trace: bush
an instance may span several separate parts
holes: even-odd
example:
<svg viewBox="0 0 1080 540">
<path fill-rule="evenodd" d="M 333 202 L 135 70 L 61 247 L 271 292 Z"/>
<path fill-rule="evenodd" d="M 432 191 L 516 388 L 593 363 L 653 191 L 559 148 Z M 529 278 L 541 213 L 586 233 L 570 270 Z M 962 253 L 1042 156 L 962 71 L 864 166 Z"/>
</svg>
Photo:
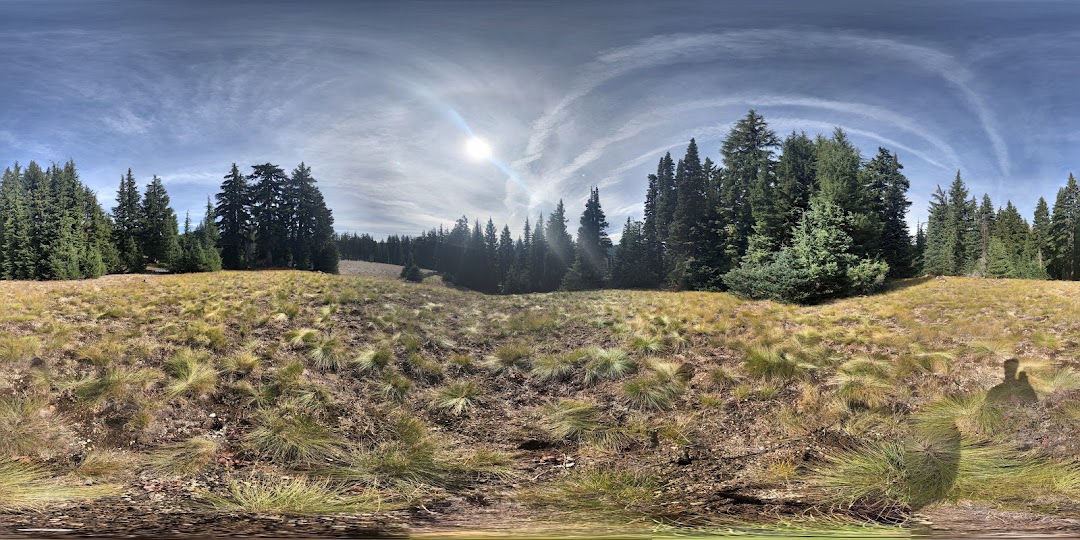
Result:
<svg viewBox="0 0 1080 540">
<path fill-rule="evenodd" d="M 858 258 L 851 250 L 854 241 L 846 231 L 850 226 L 851 217 L 841 208 L 827 201 L 815 200 L 793 232 L 792 244 L 773 254 L 756 251 L 745 258 L 742 265 L 724 276 L 724 283 L 737 294 L 752 299 L 768 299 L 792 303 L 809 303 L 833 297 L 869 292 L 882 284 L 889 269 L 886 262 Z"/>
</svg>

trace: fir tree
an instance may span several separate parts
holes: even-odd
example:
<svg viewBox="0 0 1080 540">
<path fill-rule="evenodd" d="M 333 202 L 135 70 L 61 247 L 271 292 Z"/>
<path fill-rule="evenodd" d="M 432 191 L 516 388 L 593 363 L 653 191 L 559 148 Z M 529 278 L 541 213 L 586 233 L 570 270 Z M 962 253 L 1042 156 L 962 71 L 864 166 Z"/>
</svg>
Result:
<svg viewBox="0 0 1080 540">
<path fill-rule="evenodd" d="M 543 285 L 544 290 L 554 290 L 559 287 L 574 257 L 574 245 L 571 237 L 567 230 L 568 221 L 565 214 L 565 208 L 561 198 L 555 209 L 548 217 L 545 235 L 548 249 L 545 263 Z"/>
<path fill-rule="evenodd" d="M 117 206 L 112 208 L 113 224 L 113 234 L 122 270 L 128 272 L 142 272 L 145 268 L 145 258 L 141 248 L 142 228 L 142 223 L 141 219 L 142 211 L 141 197 L 130 167 L 126 175 L 121 177 L 121 182 L 116 196 Z"/>
<path fill-rule="evenodd" d="M 251 207 L 251 194 L 246 177 L 240 173 L 239 169 L 234 162 L 229 173 L 225 176 L 216 199 L 215 215 L 219 224 L 220 236 L 219 243 L 223 268 L 232 270 L 248 268 L 252 263 L 251 259 L 254 252 Z"/>
<path fill-rule="evenodd" d="M 902 167 L 896 155 L 879 146 L 878 155 L 867 163 L 865 171 L 870 198 L 870 211 L 873 215 L 873 220 L 880 224 L 880 232 L 874 244 L 876 248 L 871 254 L 879 254 L 890 267 L 890 277 L 908 277 L 914 273 L 914 256 L 911 238 L 906 221 L 906 215 L 911 204 L 906 195 L 911 183 L 901 172 Z"/>
<path fill-rule="evenodd" d="M 955 244 L 957 237 L 950 229 L 950 203 L 948 194 L 939 185 L 931 198 L 928 222 L 926 228 L 926 244 L 923 255 L 922 272 L 927 274 L 940 275 L 952 275 L 956 267 L 955 258 Z"/>
<path fill-rule="evenodd" d="M 247 177 L 251 185 L 251 209 L 255 242 L 256 264 L 262 266 L 281 267 L 290 265 L 288 243 L 288 229 L 290 213 L 285 196 L 285 188 L 288 178 L 282 169 L 270 163 L 252 166 L 253 172 Z"/>
<path fill-rule="evenodd" d="M 1035 274 L 1042 276 L 1046 275 L 1046 271 L 1049 263 L 1049 257 L 1052 252 L 1050 240 L 1051 228 L 1051 219 L 1049 209 L 1045 198 L 1040 197 L 1036 206 L 1033 219 L 1031 235 L 1031 240 L 1033 252 L 1033 259 L 1035 262 Z"/>
<path fill-rule="evenodd" d="M 764 118 L 751 109 L 746 116 L 737 122 L 723 142 L 720 149 L 723 160 L 723 169 L 718 190 L 718 204 L 711 218 L 712 230 L 711 241 L 713 253 L 706 256 L 709 273 L 716 278 L 728 269 L 746 253 L 753 230 L 754 223 L 750 201 L 751 189 L 763 174 L 770 175 L 773 168 L 773 149 L 781 143 L 773 131 L 769 130 Z"/>
<path fill-rule="evenodd" d="M 949 214 L 946 230 L 953 250 L 952 254 L 953 268 L 947 273 L 953 275 L 966 275 L 971 273 L 976 269 L 979 249 L 978 229 L 976 222 L 976 203 L 974 199 L 968 199 L 968 191 L 958 171 L 949 191 Z"/>
<path fill-rule="evenodd" d="M 575 261 L 563 280 L 562 287 L 568 290 L 578 290 L 603 287 L 606 270 L 607 254 L 612 245 L 611 241 L 606 232 L 608 225 L 600 203 L 598 187 L 590 190 L 590 196 L 580 220 Z"/>
<path fill-rule="evenodd" d="M 170 199 L 160 178 L 155 175 L 147 186 L 142 202 L 140 218 L 141 224 L 140 230 L 141 250 L 143 254 L 149 261 L 167 266 L 171 264 L 172 260 L 180 255 L 177 218 L 170 205 Z"/>
<path fill-rule="evenodd" d="M 647 243 L 645 239 L 643 222 L 633 221 L 628 218 L 623 230 L 622 236 L 614 254 L 611 270 L 611 286 L 621 288 L 633 288 L 654 286 L 658 280 L 657 276 L 653 275 L 654 269 L 651 264 Z"/>
<path fill-rule="evenodd" d="M 773 195 L 776 213 L 783 222 L 778 228 L 779 236 L 774 243 L 777 246 L 789 243 L 792 232 L 809 206 L 810 197 L 816 191 L 815 150 L 813 141 L 803 133 L 792 132 L 783 142 L 781 148 L 782 153 L 776 166 L 776 189 Z"/>
<path fill-rule="evenodd" d="M 1080 189 L 1074 176 L 1070 173 L 1066 186 L 1059 190 L 1056 198 L 1050 223 L 1049 243 L 1054 247 L 1050 262 L 1051 274 L 1055 279 L 1072 280 L 1080 279 Z"/>
</svg>

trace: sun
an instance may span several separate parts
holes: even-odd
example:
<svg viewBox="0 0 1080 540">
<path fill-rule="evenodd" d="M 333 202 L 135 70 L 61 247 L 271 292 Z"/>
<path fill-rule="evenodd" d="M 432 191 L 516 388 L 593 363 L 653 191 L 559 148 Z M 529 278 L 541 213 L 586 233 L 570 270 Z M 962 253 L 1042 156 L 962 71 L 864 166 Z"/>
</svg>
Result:
<svg viewBox="0 0 1080 540">
<path fill-rule="evenodd" d="M 466 142 L 465 149 L 468 156 L 475 161 L 480 161 L 490 158 L 492 154 L 492 150 L 490 146 L 486 141 L 474 136 L 469 138 Z"/>
</svg>

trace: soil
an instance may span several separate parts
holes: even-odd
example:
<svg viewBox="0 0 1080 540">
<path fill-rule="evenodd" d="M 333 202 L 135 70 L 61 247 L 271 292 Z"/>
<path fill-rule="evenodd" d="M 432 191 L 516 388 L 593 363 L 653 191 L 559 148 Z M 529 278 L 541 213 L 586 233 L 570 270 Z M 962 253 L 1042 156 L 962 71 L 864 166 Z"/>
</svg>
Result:
<svg viewBox="0 0 1080 540">
<path fill-rule="evenodd" d="M 655 496 L 674 523 L 692 528 L 722 523 L 766 523 L 828 514 L 818 492 L 777 472 L 782 464 L 802 469 L 817 464 L 828 449 L 852 447 L 860 441 L 848 426 L 824 425 L 804 429 L 779 419 L 780 411 L 799 413 L 808 390 L 795 384 L 780 386 L 770 398 L 734 398 L 732 385 L 719 386 L 709 373 L 719 366 L 737 373 L 745 356 L 733 346 L 703 332 L 684 330 L 691 343 L 664 356 L 690 367 L 688 390 L 672 410 L 642 412 L 621 399 L 621 380 L 587 386 L 577 377 L 549 384 L 519 372 L 491 375 L 478 364 L 506 345 L 527 343 L 537 356 L 586 349 L 624 347 L 627 340 L 608 330 L 629 305 L 641 311 L 664 308 L 640 292 L 557 294 L 497 298 L 445 288 L 435 275 L 420 285 L 402 283 L 399 266 L 342 260 L 343 278 L 288 272 L 246 273 L 225 273 L 205 282 L 179 276 L 110 276 L 90 282 L 0 284 L 0 295 L 43 295 L 42 313 L 63 313 L 55 319 L 94 328 L 78 330 L 68 344 L 18 368 L 47 363 L 71 372 L 93 373 L 94 366 L 79 358 L 76 348 L 109 335 L 134 335 L 143 323 L 135 307 L 115 315 L 92 318 L 90 312 L 109 307 L 111 297 L 159 298 L 190 293 L 184 301 L 156 303 L 152 315 L 166 321 L 182 320 L 190 299 L 258 306 L 254 316 L 273 314 L 281 297 L 303 305 L 297 320 L 248 325 L 245 335 L 233 335 L 234 320 L 224 319 L 227 342 L 221 356 L 253 340 L 269 351 L 265 371 L 306 356 L 282 343 L 286 330 L 317 325 L 319 295 L 332 294 L 341 306 L 326 323 L 342 340 L 342 348 L 353 352 L 413 332 L 425 338 L 415 353 L 445 364 L 452 354 L 470 354 L 478 366 L 427 380 L 411 369 L 404 346 L 395 341 L 395 368 L 415 381 L 413 392 L 399 405 L 380 399 L 373 379 L 349 372 L 304 371 L 308 381 L 326 388 L 330 398 L 325 419 L 342 438 L 357 445 L 379 437 L 387 415 L 400 407 L 423 419 L 450 447 L 485 447 L 511 456 L 513 476 L 487 479 L 404 510 L 344 516 L 287 516 L 226 513 L 209 510 L 195 494 L 207 490 L 221 492 L 224 476 L 260 466 L 240 442 L 253 426 L 253 414 L 225 375 L 215 396 L 164 403 L 149 426 L 137 434 L 124 426 L 134 411 L 111 405 L 90 413 L 78 408 L 70 394 L 56 399 L 56 420 L 88 445 L 151 452 L 162 444 L 199 436 L 222 441 L 223 462 L 181 483 L 137 471 L 122 479 L 122 496 L 50 506 L 47 510 L 0 513 L 0 537 L 144 536 L 149 537 L 398 537 L 413 534 L 511 534 L 525 530 L 565 530 L 581 524 L 552 521 L 551 516 L 519 502 L 518 491 L 553 482 L 588 467 L 634 468 L 662 479 Z M 959 504 L 926 508 L 910 524 L 914 532 L 936 535 L 1080 533 L 1080 519 Z M 618 448 L 603 450 L 554 439 L 539 423 L 539 406 L 564 398 L 595 400 L 612 424 L 654 426 L 652 433 Z M 1023 445 L 1059 459 L 1074 459 L 1080 451 L 1080 427 L 1062 428 L 1047 421 L 1054 409 L 1077 399 L 1077 392 L 1060 394 L 1018 414 L 1016 436 Z M 457 416 L 431 406 L 433 393 L 450 380 L 472 380 L 484 389 L 476 409 Z M 999 364 L 962 358 L 948 384 L 957 389 L 986 389 L 1000 381 Z M 688 307 L 716 301 L 707 311 L 711 323 L 729 316 L 746 335 L 759 331 L 719 295 L 686 293 Z M 163 342 L 163 349 L 131 363 L 159 367 L 180 345 L 160 323 L 146 334 Z M 21 321 L 0 324 L 0 330 L 25 335 L 43 325 Z M 77 443 L 69 456 L 51 460 L 62 469 L 85 456 Z M 872 425 L 865 436 L 882 438 L 887 427 Z M 821 374 L 810 389 L 822 393 L 829 379 Z M 83 293 L 91 298 L 72 312 L 69 306 Z M 848 355 L 865 354 L 855 346 L 836 346 Z M 721 403 L 707 407 L 701 397 L 720 396 Z M 814 413 L 801 413 L 800 422 L 813 426 Z M 638 520 L 633 526 L 647 532 L 653 524 Z M 909 410 L 911 403 L 893 403 L 895 410 Z M 30 383 L 13 377 L 7 388 Z M 610 309 L 611 297 L 627 302 Z"/>
</svg>

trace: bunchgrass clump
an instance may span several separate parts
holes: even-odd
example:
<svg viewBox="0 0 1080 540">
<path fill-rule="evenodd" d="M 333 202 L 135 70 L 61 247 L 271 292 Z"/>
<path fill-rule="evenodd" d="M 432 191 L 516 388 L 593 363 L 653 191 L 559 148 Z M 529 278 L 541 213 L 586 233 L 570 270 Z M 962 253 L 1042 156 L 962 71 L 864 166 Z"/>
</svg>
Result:
<svg viewBox="0 0 1080 540">
<path fill-rule="evenodd" d="M 77 477 L 95 480 L 105 480 L 117 478 L 129 474 L 132 470 L 132 463 L 139 461 L 136 457 L 128 453 L 106 450 L 94 450 L 87 454 L 79 463 L 72 473 Z"/>
<path fill-rule="evenodd" d="M 336 338 L 332 336 L 321 336 L 309 343 L 306 356 L 316 368 L 327 370 L 336 371 L 342 367 L 344 362 L 343 359 L 340 341 Z"/>
<path fill-rule="evenodd" d="M 395 372 L 387 372 L 377 384 L 378 391 L 384 398 L 395 401 L 404 401 L 412 387 L 412 383 L 407 377 Z"/>
<path fill-rule="evenodd" d="M 51 504 L 80 499 L 93 499 L 113 495 L 120 492 L 119 486 L 105 484 L 89 485 L 71 485 L 63 480 L 52 476 L 47 470 L 37 466 L 15 461 L 0 461 L 0 511 L 42 510 Z"/>
<path fill-rule="evenodd" d="M 321 463 L 334 455 L 339 448 L 340 442 L 329 429 L 307 414 L 267 410 L 259 413 L 255 427 L 243 437 L 244 444 L 252 453 L 279 463 L 310 465 Z"/>
<path fill-rule="evenodd" d="M 552 382 L 567 380 L 572 374 L 580 360 L 573 355 L 553 354 L 539 357 L 533 363 L 531 372 L 533 376 L 543 381 Z"/>
<path fill-rule="evenodd" d="M 771 381 L 784 381 L 796 378 L 804 371 L 805 367 L 785 352 L 775 348 L 751 347 L 747 352 L 743 365 L 746 372 L 753 376 Z"/>
<path fill-rule="evenodd" d="M 217 457 L 220 450 L 220 444 L 216 441 L 201 437 L 194 437 L 186 440 L 166 445 L 153 453 L 147 460 L 148 468 L 158 474 L 180 476 L 192 474 L 202 471 L 212 464 Z"/>
<path fill-rule="evenodd" d="M 48 403 L 45 398 L 36 396 L 21 396 L 0 399 L 0 435 L 0 455 L 7 456 L 17 456 L 28 455 L 39 452 L 44 449 L 51 439 L 51 422 L 42 415 L 43 410 L 47 407 Z"/>
<path fill-rule="evenodd" d="M 363 352 L 354 359 L 352 364 L 355 369 L 362 374 L 366 375 L 381 372 L 393 361 L 393 352 L 388 348 L 381 348 L 377 349 L 371 349 Z"/>
<path fill-rule="evenodd" d="M 665 505 L 663 497 L 659 493 L 661 484 L 658 478 L 643 471 L 609 468 L 591 468 L 571 473 L 561 480 L 544 484 L 527 492 L 524 497 L 526 504 L 541 507 L 564 516 L 585 516 L 603 522 L 615 522 L 623 524 L 636 521 L 649 522 L 674 522 L 677 515 L 672 506 Z"/>
<path fill-rule="evenodd" d="M 500 374 L 515 371 L 520 372 L 529 370 L 529 360 L 533 353 L 532 349 L 523 345 L 506 345 L 496 350 L 494 354 L 487 357 L 485 361 L 486 367 L 495 374 Z"/>
<path fill-rule="evenodd" d="M 0 336 L 0 364 L 6 363 L 9 364 L 28 360 L 36 354 L 37 354 L 41 347 L 41 343 L 39 339 L 33 336 L 20 336 L 8 333 L 2 333 Z"/>
<path fill-rule="evenodd" d="M 205 351 L 197 351 L 189 348 L 185 348 L 176 353 L 172 358 L 165 363 L 165 370 L 171 376 L 165 392 L 170 396 L 175 397 L 185 395 L 200 397 L 210 394 L 215 390 L 218 379 L 218 372 L 211 363 L 209 353 Z"/>
<path fill-rule="evenodd" d="M 155 382 L 161 378 L 161 372 L 151 369 L 135 369 L 124 367 L 118 367 L 106 370 L 101 375 L 77 380 L 73 382 L 74 393 L 77 400 L 93 405 L 97 405 L 107 401 L 128 402 L 133 400 Z"/>
<path fill-rule="evenodd" d="M 472 381 L 458 381 L 449 384 L 438 390 L 433 404 L 437 408 L 448 411 L 454 414 L 460 414 L 471 411 L 477 406 L 482 390 L 479 385 Z"/>
<path fill-rule="evenodd" d="M 318 330 L 310 328 L 301 328 L 289 331 L 285 335 L 285 341 L 290 347 L 299 348 L 309 345 L 317 341 L 321 335 Z"/>
<path fill-rule="evenodd" d="M 264 514 L 309 515 L 368 512 L 385 507 L 379 498 L 368 491 L 358 495 L 347 488 L 335 485 L 328 479 L 317 479 L 304 476 L 257 478 L 246 481 L 229 480 L 227 493 L 223 495 L 206 493 L 202 496 L 218 511 L 242 512 Z"/>
<path fill-rule="evenodd" d="M 417 352 L 409 353 L 406 362 L 409 370 L 417 379 L 425 381 L 437 381 L 443 377 L 444 373 L 442 366 L 437 362 L 428 358 Z"/>
<path fill-rule="evenodd" d="M 617 349 L 596 349 L 591 351 L 589 360 L 584 365 L 584 382 L 590 386 L 604 380 L 617 379 L 630 374 L 636 370 L 637 364 L 624 352 Z"/>
<path fill-rule="evenodd" d="M 682 386 L 662 380 L 652 375 L 641 375 L 625 382 L 622 386 L 622 394 L 625 400 L 633 407 L 648 410 L 667 410 L 671 408 L 675 399 L 682 391 Z"/>
<path fill-rule="evenodd" d="M 608 424 L 604 414 L 596 405 L 590 402 L 570 399 L 563 399 L 543 407 L 542 424 L 557 439 L 571 442 L 593 444 L 606 448 L 616 448 L 624 446 L 632 439 L 627 429 Z"/>
</svg>

